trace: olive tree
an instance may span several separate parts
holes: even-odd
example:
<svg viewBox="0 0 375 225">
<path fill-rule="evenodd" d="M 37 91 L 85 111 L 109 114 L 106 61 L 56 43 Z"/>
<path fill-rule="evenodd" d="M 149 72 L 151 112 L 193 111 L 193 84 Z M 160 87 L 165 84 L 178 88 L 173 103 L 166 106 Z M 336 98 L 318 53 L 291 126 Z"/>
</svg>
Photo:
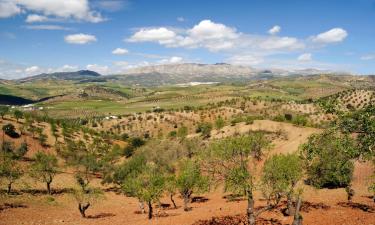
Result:
<svg viewBox="0 0 375 225">
<path fill-rule="evenodd" d="M 19 119 L 22 119 L 24 114 L 23 113 L 23 112 L 19 110 L 15 110 L 13 113 L 15 118 L 16 118 L 17 122 L 19 122 Z"/>
<path fill-rule="evenodd" d="M 263 168 L 262 175 L 262 188 L 265 196 L 271 197 L 271 199 L 275 200 L 277 204 L 281 197 L 285 196 L 287 199 L 287 205 L 286 214 L 291 216 L 294 212 L 293 200 L 293 196 L 295 193 L 297 184 L 301 179 L 303 175 L 302 164 L 300 159 L 297 154 L 288 154 L 286 155 L 280 154 L 274 155 L 268 159 L 266 161 Z"/>
<path fill-rule="evenodd" d="M 141 202 L 146 202 L 148 207 L 148 219 L 152 219 L 153 215 L 153 208 L 152 203 L 158 203 L 164 192 L 165 184 L 165 177 L 163 173 L 154 165 L 147 164 L 143 166 L 141 173 L 133 173 L 125 179 L 121 186 L 123 191 L 128 195 L 137 198 Z"/>
<path fill-rule="evenodd" d="M 52 184 L 54 178 L 58 172 L 58 163 L 57 159 L 55 155 L 49 154 L 42 152 L 37 152 L 33 158 L 33 163 L 31 164 L 30 171 L 30 176 L 34 178 L 35 180 L 46 183 L 48 194 L 52 194 L 51 189 L 51 182 Z"/>
<path fill-rule="evenodd" d="M 3 120 L 4 118 L 4 117 L 9 111 L 9 107 L 4 105 L 0 105 L 0 115 Z"/>
<path fill-rule="evenodd" d="M 349 135 L 342 134 L 334 130 L 327 130 L 320 134 L 314 134 L 308 138 L 308 142 L 302 145 L 301 155 L 304 160 L 308 181 L 312 185 L 318 188 L 322 188 L 329 187 L 333 188 L 350 186 L 352 179 L 354 168 L 353 159 L 359 154 L 354 141 Z"/>
<path fill-rule="evenodd" d="M 3 154 L 0 160 L 0 179 L 4 180 L 7 185 L 7 193 L 10 194 L 12 190 L 12 185 L 22 176 L 23 172 L 21 168 L 17 162 L 13 158 L 10 154 Z"/>
<path fill-rule="evenodd" d="M 202 193 L 208 191 L 209 186 L 209 182 L 208 177 L 203 175 L 199 164 L 195 161 L 191 159 L 183 159 L 180 163 L 176 177 L 176 185 L 177 189 L 183 198 L 184 202 L 184 211 L 189 211 L 188 203 L 190 202 L 193 193 Z"/>
<path fill-rule="evenodd" d="M 263 212 L 271 209 L 275 207 L 269 200 L 267 206 L 255 209 L 254 191 L 256 190 L 257 184 L 255 173 L 256 168 L 259 162 L 258 158 L 264 150 L 270 147 L 270 142 L 265 138 L 263 133 L 252 133 L 246 135 L 231 137 L 216 141 L 211 144 L 205 153 L 203 162 L 206 169 L 218 183 L 224 183 L 224 191 L 229 191 L 239 196 L 243 196 L 247 197 L 247 219 L 249 224 L 251 225 L 255 224 L 256 217 Z M 257 143 L 253 143 L 261 138 L 264 141 Z"/>
<path fill-rule="evenodd" d="M 86 216 L 86 210 L 95 203 L 102 198 L 103 198 L 103 192 L 98 188 L 94 188 L 86 186 L 85 189 L 80 188 L 73 191 L 73 195 L 75 199 L 78 204 L 78 208 L 81 215 L 84 219 Z"/>
</svg>

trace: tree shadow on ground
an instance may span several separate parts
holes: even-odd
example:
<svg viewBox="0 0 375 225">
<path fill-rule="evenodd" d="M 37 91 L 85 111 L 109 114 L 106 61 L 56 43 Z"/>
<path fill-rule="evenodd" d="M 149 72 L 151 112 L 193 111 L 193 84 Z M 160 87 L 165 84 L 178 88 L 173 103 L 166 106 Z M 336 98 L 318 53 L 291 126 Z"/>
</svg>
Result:
<svg viewBox="0 0 375 225">
<path fill-rule="evenodd" d="M 244 201 L 247 199 L 243 197 L 244 196 L 233 194 L 229 194 L 224 196 L 223 197 L 224 200 L 225 198 L 227 202 L 235 202 Z"/>
<path fill-rule="evenodd" d="M 123 194 L 122 190 L 120 189 L 122 188 L 116 187 L 109 187 L 102 190 L 105 192 L 112 192 L 118 195 Z"/>
<path fill-rule="evenodd" d="M 41 195 L 48 195 L 48 191 L 47 190 L 39 189 L 22 189 L 18 191 L 18 193 L 22 193 L 34 195 L 36 196 Z M 51 190 L 52 193 L 50 194 L 55 195 L 60 195 L 69 193 L 73 193 L 73 188 L 55 188 Z"/>
<path fill-rule="evenodd" d="M 0 205 L 0 212 L 7 209 L 20 208 L 28 208 L 28 206 L 24 204 L 20 203 L 5 203 L 2 205 Z"/>
<path fill-rule="evenodd" d="M 194 196 L 196 197 L 192 197 L 191 202 L 192 203 L 203 203 L 209 201 L 209 199 L 205 197 L 201 196 Z"/>
<path fill-rule="evenodd" d="M 234 215 L 236 216 L 231 216 L 213 217 L 208 220 L 200 220 L 194 223 L 193 225 L 247 225 L 247 219 L 246 215 Z M 267 219 L 261 218 L 263 217 L 258 217 L 256 221 L 256 224 L 269 225 L 282 225 L 281 221 L 278 220 L 273 218 Z"/>
<path fill-rule="evenodd" d="M 348 202 L 340 202 L 336 204 L 339 205 L 339 206 L 348 208 L 357 209 L 364 211 L 364 212 L 373 213 L 375 212 L 375 208 L 371 206 L 364 204 L 360 203 Z"/>
<path fill-rule="evenodd" d="M 85 218 L 92 219 L 97 219 L 109 217 L 113 217 L 116 215 L 112 213 L 101 213 L 94 215 L 90 215 Z"/>
</svg>

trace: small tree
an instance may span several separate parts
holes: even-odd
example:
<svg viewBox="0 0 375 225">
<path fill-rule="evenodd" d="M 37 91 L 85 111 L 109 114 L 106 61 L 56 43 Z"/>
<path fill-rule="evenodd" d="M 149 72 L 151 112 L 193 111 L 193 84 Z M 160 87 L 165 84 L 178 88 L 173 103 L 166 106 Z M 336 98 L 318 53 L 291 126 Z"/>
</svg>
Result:
<svg viewBox="0 0 375 225">
<path fill-rule="evenodd" d="M 95 188 L 87 187 L 84 189 L 81 188 L 74 190 L 73 195 L 78 204 L 78 208 L 80 213 L 83 218 L 86 218 L 86 210 L 95 203 L 102 198 L 103 198 L 103 193 L 99 188 Z"/>
<path fill-rule="evenodd" d="M 250 225 L 255 225 L 256 217 L 263 212 L 276 207 L 270 200 L 266 206 L 261 208 L 255 209 L 254 206 L 255 201 L 254 196 L 254 192 L 257 186 L 256 183 L 255 169 L 257 165 L 258 160 L 257 156 L 262 156 L 261 152 L 270 146 L 270 141 L 264 141 L 255 144 L 254 142 L 261 138 L 263 141 L 263 133 L 251 133 L 249 136 L 243 136 L 231 137 L 216 141 L 211 144 L 204 155 L 203 163 L 206 163 L 205 167 L 215 180 L 220 183 L 223 182 L 225 191 L 229 191 L 239 196 L 246 196 L 248 201 L 247 212 L 247 220 Z M 256 137 L 258 135 L 262 135 L 262 137 Z"/>
<path fill-rule="evenodd" d="M 0 105 L 0 115 L 3 120 L 4 118 L 4 117 L 9 111 L 9 107 L 8 107 L 4 105 Z"/>
<path fill-rule="evenodd" d="M 57 172 L 58 168 L 57 160 L 56 156 L 42 152 L 37 152 L 39 153 L 36 153 L 33 159 L 34 161 L 31 166 L 30 171 L 30 176 L 34 178 L 35 180 L 46 183 L 48 194 L 52 194 L 51 189 L 51 184 L 58 171 Z"/>
<path fill-rule="evenodd" d="M 21 143 L 20 147 L 17 148 L 14 153 L 15 153 L 16 157 L 19 159 L 25 156 L 28 151 L 28 146 L 26 142 L 22 142 L 24 143 Z"/>
<path fill-rule="evenodd" d="M 179 168 L 179 172 L 176 177 L 176 184 L 177 188 L 184 200 L 184 211 L 189 211 L 188 203 L 191 201 L 191 197 L 193 193 L 202 193 L 208 191 L 209 184 L 208 177 L 203 176 L 200 168 L 198 163 L 190 159 L 184 159 L 180 164 Z"/>
<path fill-rule="evenodd" d="M 177 137 L 181 139 L 185 139 L 188 134 L 188 128 L 185 126 L 181 126 L 177 131 L 176 136 L 177 134 Z"/>
<path fill-rule="evenodd" d="M 152 219 L 153 215 L 153 208 L 152 204 L 159 202 L 160 198 L 161 198 L 164 191 L 165 185 L 165 178 L 162 172 L 155 167 L 154 165 L 146 164 L 141 172 L 137 174 L 133 174 L 126 179 L 122 184 L 122 190 L 127 194 L 134 197 L 138 198 L 140 202 L 146 202 L 148 206 L 148 219 Z"/>
<path fill-rule="evenodd" d="M 224 127 L 225 123 L 225 122 L 222 117 L 218 117 L 215 122 L 215 125 L 216 129 L 220 130 L 221 129 Z"/>
<path fill-rule="evenodd" d="M 14 112 L 14 116 L 16 119 L 18 123 L 19 121 L 19 119 L 23 118 L 23 112 L 19 110 L 15 110 Z"/>
<path fill-rule="evenodd" d="M 302 145 L 302 150 L 301 155 L 304 160 L 309 183 L 318 188 L 330 187 L 333 188 L 349 186 L 351 182 L 354 168 L 354 164 L 352 160 L 354 158 L 358 155 L 358 151 L 353 140 L 348 135 L 344 135 L 332 130 L 328 130 L 323 133 L 310 136 L 307 143 Z"/>
<path fill-rule="evenodd" d="M 271 198 L 268 200 L 275 200 L 277 205 L 281 197 L 286 196 L 287 198 L 287 206 L 286 215 L 292 215 L 294 211 L 293 202 L 293 196 L 297 184 L 303 175 L 302 164 L 298 155 L 296 154 L 290 154 L 284 155 L 280 154 L 278 155 L 274 155 L 270 158 L 266 160 L 263 169 L 262 181 L 263 191 L 266 197 L 267 196 Z"/>
<path fill-rule="evenodd" d="M 198 126 L 196 130 L 197 133 L 201 133 L 201 135 L 205 138 L 211 137 L 210 136 L 212 128 L 212 124 L 207 122 L 203 122 L 203 123 L 198 124 Z"/>
<path fill-rule="evenodd" d="M 19 135 L 16 131 L 16 129 L 14 125 L 9 123 L 5 125 L 2 128 L 3 132 L 7 135 L 12 138 L 18 138 L 19 136 Z"/>
<path fill-rule="evenodd" d="M 166 191 L 169 196 L 174 208 L 175 208 L 176 210 L 177 206 L 175 202 L 174 198 L 173 198 L 177 191 L 176 183 L 176 179 L 175 175 L 171 175 L 167 177 L 166 176 L 166 180 L 165 187 Z"/>
<path fill-rule="evenodd" d="M 21 177 L 23 172 L 22 172 L 21 168 L 15 160 L 13 160 L 11 155 L 7 154 L 3 154 L 1 159 L 0 162 L 0 178 L 4 179 L 7 185 L 7 193 L 10 194 L 12 189 L 12 185 Z"/>
</svg>

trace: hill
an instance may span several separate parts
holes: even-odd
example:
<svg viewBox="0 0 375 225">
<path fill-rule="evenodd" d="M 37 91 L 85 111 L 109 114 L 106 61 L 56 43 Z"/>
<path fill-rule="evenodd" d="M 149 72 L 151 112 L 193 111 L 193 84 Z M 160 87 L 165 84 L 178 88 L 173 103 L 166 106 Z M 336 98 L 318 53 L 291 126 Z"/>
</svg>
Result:
<svg viewBox="0 0 375 225">
<path fill-rule="evenodd" d="M 79 70 L 81 71 L 71 72 L 63 72 L 49 73 L 45 73 L 38 75 L 17 80 L 17 81 L 22 83 L 25 82 L 31 82 L 43 80 L 66 80 L 77 81 L 88 80 L 98 78 L 102 76 L 98 73 L 93 71 L 87 70 Z"/>
</svg>

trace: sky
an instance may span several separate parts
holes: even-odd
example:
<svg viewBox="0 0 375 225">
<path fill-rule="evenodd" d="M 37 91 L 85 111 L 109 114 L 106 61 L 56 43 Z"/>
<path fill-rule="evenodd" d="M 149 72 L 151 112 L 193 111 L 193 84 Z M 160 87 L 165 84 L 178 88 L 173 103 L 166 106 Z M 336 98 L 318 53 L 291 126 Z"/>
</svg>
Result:
<svg viewBox="0 0 375 225">
<path fill-rule="evenodd" d="M 311 68 L 318 69 L 350 72 L 356 74 L 375 74 L 375 0 L 211 0 L 50 0 L 0 0 L 0 78 L 13 79 L 44 73 L 88 69 L 104 74 L 119 74 L 127 70 L 141 66 L 183 63 L 227 63 L 263 69 L 279 69 L 294 70 Z"/>
</svg>

